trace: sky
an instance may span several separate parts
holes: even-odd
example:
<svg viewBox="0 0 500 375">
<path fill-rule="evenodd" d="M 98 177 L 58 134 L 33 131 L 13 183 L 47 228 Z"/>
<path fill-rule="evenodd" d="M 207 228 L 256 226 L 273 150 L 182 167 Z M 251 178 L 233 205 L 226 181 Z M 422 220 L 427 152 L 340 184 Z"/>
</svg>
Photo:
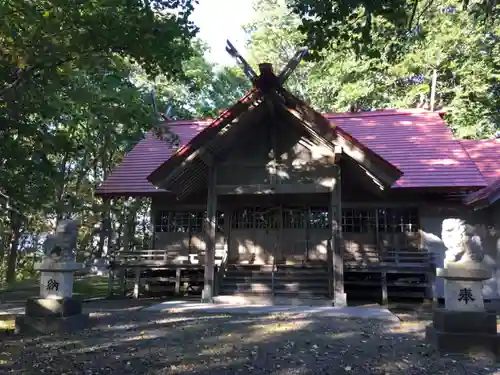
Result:
<svg viewBox="0 0 500 375">
<path fill-rule="evenodd" d="M 212 62 L 224 65 L 232 65 L 234 61 L 225 50 L 226 40 L 229 39 L 239 52 L 245 57 L 245 35 L 241 26 L 250 21 L 254 13 L 252 6 L 252 0 L 199 0 L 199 4 L 196 6 L 191 19 L 200 29 L 198 37 L 203 40 L 209 45 L 211 51 L 206 58 Z"/>
</svg>

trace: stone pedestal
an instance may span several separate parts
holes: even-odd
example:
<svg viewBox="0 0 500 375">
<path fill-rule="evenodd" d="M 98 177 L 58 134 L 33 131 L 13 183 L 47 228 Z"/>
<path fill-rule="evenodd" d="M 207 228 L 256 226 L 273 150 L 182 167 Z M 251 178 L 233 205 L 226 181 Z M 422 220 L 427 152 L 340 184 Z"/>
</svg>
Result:
<svg viewBox="0 0 500 375">
<path fill-rule="evenodd" d="M 434 310 L 432 326 L 427 327 L 426 334 L 428 340 L 434 344 L 441 353 L 460 354 L 475 354 L 479 353 L 497 359 L 498 353 L 499 337 L 497 333 L 496 314 L 485 312 L 482 291 L 482 283 L 491 277 L 491 272 L 483 268 L 466 268 L 458 266 L 447 266 L 447 268 L 437 270 L 437 276 L 445 279 L 445 308 Z"/>
<path fill-rule="evenodd" d="M 81 269 L 82 265 L 71 261 L 55 261 L 47 257 L 46 259 L 35 267 L 41 272 L 40 283 L 40 297 L 28 299 L 26 303 L 25 315 L 16 319 L 16 329 L 18 332 L 41 333 L 67 332 L 72 330 L 85 328 L 89 322 L 88 315 L 82 313 L 82 304 L 80 300 L 73 298 L 73 274 L 76 270 Z"/>
<path fill-rule="evenodd" d="M 336 307 L 346 307 L 348 306 L 347 301 L 347 295 L 346 293 L 338 292 L 334 292 L 333 306 Z"/>
<path fill-rule="evenodd" d="M 204 303 L 213 303 L 213 292 L 211 287 L 209 286 L 204 286 L 204 290 L 203 288 L 202 293 L 201 302 Z"/>
</svg>

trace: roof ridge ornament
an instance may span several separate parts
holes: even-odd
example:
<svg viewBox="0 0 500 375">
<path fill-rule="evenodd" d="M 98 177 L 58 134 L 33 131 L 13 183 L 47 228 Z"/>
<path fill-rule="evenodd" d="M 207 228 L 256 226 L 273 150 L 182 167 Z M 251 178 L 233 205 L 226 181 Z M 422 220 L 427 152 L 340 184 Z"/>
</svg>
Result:
<svg viewBox="0 0 500 375">
<path fill-rule="evenodd" d="M 169 105 L 167 105 L 165 112 L 158 112 L 161 117 L 167 122 L 169 122 L 176 119 L 175 118 L 175 117 L 171 115 L 173 107 L 171 104 Z"/>
<path fill-rule="evenodd" d="M 308 53 L 308 49 L 304 47 L 299 49 L 279 74 L 278 76 L 275 75 L 272 64 L 267 62 L 261 63 L 259 65 L 260 74 L 258 76 L 257 74 L 250 65 L 237 50 L 231 42 L 227 39 L 226 51 L 234 58 L 245 74 L 256 88 L 259 89 L 265 93 L 274 90 L 272 89 L 279 91 L 281 87 Z"/>
</svg>

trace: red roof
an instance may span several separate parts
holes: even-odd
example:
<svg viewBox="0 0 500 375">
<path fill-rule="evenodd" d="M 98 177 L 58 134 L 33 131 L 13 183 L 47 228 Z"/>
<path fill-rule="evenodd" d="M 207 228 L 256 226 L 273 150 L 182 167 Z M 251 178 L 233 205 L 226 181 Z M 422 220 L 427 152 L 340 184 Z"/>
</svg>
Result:
<svg viewBox="0 0 500 375">
<path fill-rule="evenodd" d="M 410 188 L 425 187 L 485 187 L 486 183 L 482 175 L 459 141 L 455 140 L 451 132 L 438 113 L 434 113 L 421 110 L 386 110 L 380 111 L 325 115 L 330 121 L 348 133 L 395 166 L 401 169 L 404 174 L 396 183 L 394 187 Z M 151 133 L 146 138 L 140 141 L 131 152 L 126 155 L 123 161 L 97 190 L 97 195 L 145 195 L 160 191 L 147 181 L 147 177 L 172 155 L 174 151 L 166 143 L 155 138 Z M 212 122 L 211 121 L 178 121 L 170 124 L 172 131 L 179 135 L 183 146 Z"/>
<path fill-rule="evenodd" d="M 394 187 L 414 188 L 419 187 L 467 187 L 486 186 L 485 181 L 475 165 L 471 160 L 459 141 L 455 140 L 450 130 L 438 113 L 417 109 L 413 110 L 391 110 L 344 114 L 326 114 L 328 119 L 352 135 L 382 157 L 401 169 L 404 174 L 396 183 Z"/>
<path fill-rule="evenodd" d="M 500 177 L 500 139 L 486 140 L 462 140 L 461 142 L 470 157 L 475 163 L 487 181 L 487 183 Z"/>
<path fill-rule="evenodd" d="M 155 187 L 147 181 L 147 177 L 159 166 L 166 160 L 171 157 L 175 150 L 164 141 L 159 139 L 150 131 L 129 153 L 125 155 L 123 161 L 115 168 L 107 179 L 96 191 L 96 195 L 147 195 L 165 191 Z M 169 124 L 174 133 L 179 136 L 180 144 L 184 145 L 188 142 L 203 129 L 211 123 L 211 121 L 176 121 Z"/>
<path fill-rule="evenodd" d="M 494 202 L 500 193 L 500 140 L 496 139 L 492 140 L 462 140 L 461 142 L 471 158 L 475 163 L 485 178 L 489 185 L 486 187 L 468 195 L 465 200 L 465 203 L 469 205 L 488 205 Z"/>
</svg>

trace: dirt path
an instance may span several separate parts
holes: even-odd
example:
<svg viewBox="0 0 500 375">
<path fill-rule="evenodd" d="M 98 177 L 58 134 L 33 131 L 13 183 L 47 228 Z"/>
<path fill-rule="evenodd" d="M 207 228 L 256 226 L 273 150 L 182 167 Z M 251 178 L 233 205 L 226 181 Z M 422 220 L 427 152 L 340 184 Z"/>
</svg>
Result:
<svg viewBox="0 0 500 375">
<path fill-rule="evenodd" d="M 192 314 L 153 314 L 137 310 L 147 301 L 134 302 L 128 301 L 115 302 L 107 301 L 88 306 L 98 322 L 92 330 L 61 336 L 30 337 L 5 336 L 0 338 L 0 373 L 21 375 L 36 374 L 80 374 L 84 375 L 105 374 L 188 374 L 192 375 L 225 374 L 311 374 L 373 374 L 460 374 L 487 375 L 500 374 L 500 368 L 483 359 L 439 358 L 431 346 L 426 345 L 422 334 L 427 321 L 417 320 L 408 315 L 401 324 L 376 321 L 323 318 L 298 315 L 237 316 Z"/>
</svg>

